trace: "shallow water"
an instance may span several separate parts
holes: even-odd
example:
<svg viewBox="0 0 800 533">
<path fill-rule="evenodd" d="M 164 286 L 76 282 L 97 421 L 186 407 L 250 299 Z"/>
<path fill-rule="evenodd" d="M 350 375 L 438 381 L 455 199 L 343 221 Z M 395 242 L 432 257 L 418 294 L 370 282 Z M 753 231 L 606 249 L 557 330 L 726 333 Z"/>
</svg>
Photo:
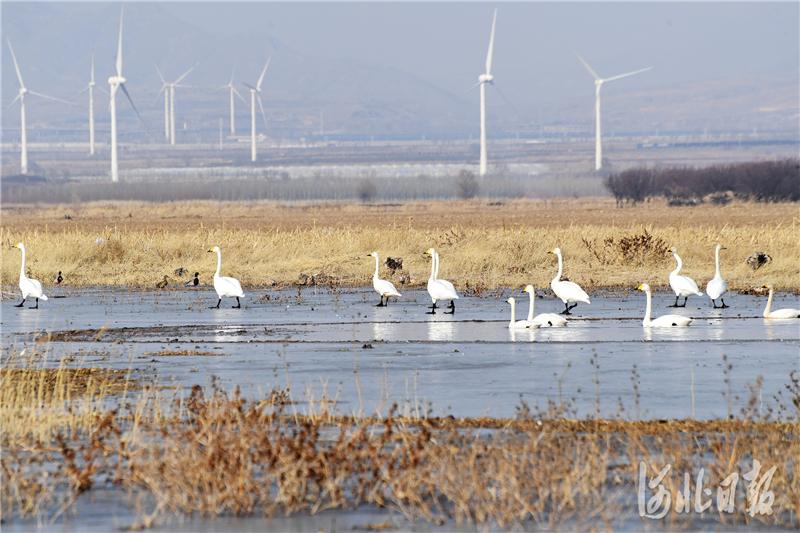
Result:
<svg viewBox="0 0 800 533">
<path fill-rule="evenodd" d="M 373 412 L 395 403 L 420 414 L 513 417 L 521 399 L 532 407 L 544 407 L 550 399 L 571 401 L 578 416 L 594 413 L 599 393 L 599 412 L 612 417 L 622 409 L 633 418 L 637 398 L 632 381 L 635 364 L 641 418 L 725 418 L 730 405 L 735 414 L 748 400 L 747 386 L 763 375 L 763 389 L 757 406 L 762 410 L 775 405 L 772 398 L 789 380 L 789 372 L 799 368 L 800 321 L 768 321 L 760 317 L 767 298 L 729 294 L 727 309 L 712 309 L 705 298 L 693 298 L 686 309 L 666 309 L 675 299 L 669 292 L 654 294 L 654 316 L 673 312 L 694 317 L 689 328 L 642 328 L 644 295 L 635 291 L 599 291 L 590 305 L 578 304 L 567 327 L 509 331 L 510 307 L 505 301 L 512 291 L 498 291 L 489 296 L 458 299 L 455 315 L 427 315 L 429 300 L 425 290 L 405 290 L 400 301 L 378 309 L 373 291 L 364 289 L 338 291 L 313 287 L 301 289 L 249 292 L 242 309 L 231 309 L 231 300 L 225 299 L 220 309 L 207 309 L 217 301 L 213 290 L 146 291 L 100 288 L 70 291 L 41 304 L 39 311 L 3 305 L 3 348 L 31 346 L 36 338 L 51 333 L 57 340 L 50 344 L 56 355 L 71 353 L 80 364 L 148 371 L 170 386 L 206 385 L 213 374 L 226 386 L 240 385 L 252 398 L 289 385 L 300 410 L 308 409 L 308 398 L 337 397 L 339 410 Z M 561 311 L 564 304 L 551 298 L 536 299 L 536 313 Z M 528 296 L 515 291 L 518 319 L 527 315 Z M 798 307 L 796 297 L 778 295 L 773 308 Z M 730 398 L 724 376 L 723 355 L 732 364 Z M 360 402 L 353 368 L 357 361 Z M 205 355 L 170 355 L 188 350 Z"/>
</svg>

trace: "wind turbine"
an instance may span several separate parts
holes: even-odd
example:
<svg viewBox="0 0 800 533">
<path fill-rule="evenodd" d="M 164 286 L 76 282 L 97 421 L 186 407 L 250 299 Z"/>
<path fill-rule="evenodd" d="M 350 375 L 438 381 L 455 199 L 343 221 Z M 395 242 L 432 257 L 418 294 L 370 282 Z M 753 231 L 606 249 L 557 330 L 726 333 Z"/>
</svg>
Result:
<svg viewBox="0 0 800 533">
<path fill-rule="evenodd" d="M 491 74 L 491 67 L 493 51 L 493 44 L 495 32 L 497 9 L 495 9 L 489 46 L 486 62 L 486 73 L 479 76 L 480 94 L 481 137 L 480 156 L 480 164 L 479 175 L 484 176 L 487 171 L 486 134 L 485 89 L 486 83 L 493 83 L 493 77 Z"/>
<path fill-rule="evenodd" d="M 584 59 L 573 50 L 574 53 L 587 69 L 595 77 L 596 93 L 596 155 L 595 160 L 596 170 L 601 170 L 602 166 L 601 124 L 600 97 L 600 91 L 603 84 L 604 83 L 622 78 L 650 70 L 652 67 L 647 68 L 608 78 L 600 78 Z"/>
<path fill-rule="evenodd" d="M 108 81 L 110 86 L 111 138 L 111 177 L 113 182 L 118 182 L 117 134 L 116 99 L 116 91 L 121 88 L 142 122 L 144 122 L 134 104 L 124 84 L 127 80 L 122 75 L 122 38 L 123 16 L 123 10 L 121 9 L 119 38 L 118 49 L 116 57 L 116 76 L 109 77 Z"/>
<path fill-rule="evenodd" d="M 256 86 L 254 87 L 245 83 L 244 85 L 250 89 L 251 97 L 251 159 L 254 163 L 256 160 L 256 128 L 255 105 L 256 98 L 258 98 L 259 105 L 261 109 L 262 117 L 264 120 L 266 127 L 266 120 L 264 115 L 263 106 L 260 97 L 257 93 L 261 93 L 261 85 L 271 59 L 270 55 Z"/>
<path fill-rule="evenodd" d="M 71 105 L 70 102 L 31 91 L 25 87 L 17 61 L 10 40 L 6 38 L 11 52 L 20 86 L 19 92 L 16 98 L 10 104 L 6 111 L 19 99 L 21 106 L 21 174 L 27 174 L 28 167 L 27 150 L 26 119 L 25 100 L 24 100 L 26 93 L 47 99 L 57 101 Z"/>
<path fill-rule="evenodd" d="M 230 126 L 231 134 L 235 134 L 234 109 L 234 93 L 242 100 L 245 105 L 248 105 L 246 101 L 241 95 L 235 88 L 233 84 L 234 77 L 235 73 L 235 66 L 234 68 L 231 80 L 228 85 L 222 87 L 218 90 L 230 89 Z"/>
<path fill-rule="evenodd" d="M 89 92 L 89 115 L 90 137 L 90 155 L 94 155 L 95 151 L 95 135 L 94 112 L 94 104 L 93 97 L 94 87 L 96 86 L 94 72 L 94 54 L 92 51 L 91 72 L 91 76 L 89 84 L 76 96 L 79 96 L 88 90 Z M 104 92 L 106 91 L 100 89 Z"/>
<path fill-rule="evenodd" d="M 175 81 L 171 83 L 166 82 L 160 72 L 156 65 L 156 69 L 162 81 L 163 85 L 156 98 L 160 95 L 162 91 L 165 93 L 165 134 L 170 140 L 170 145 L 175 145 L 175 115 L 174 111 L 175 105 L 175 87 L 187 87 L 178 83 L 183 80 L 199 63 L 197 63 Z M 167 105 L 167 98 L 169 98 L 169 109 Z"/>
</svg>

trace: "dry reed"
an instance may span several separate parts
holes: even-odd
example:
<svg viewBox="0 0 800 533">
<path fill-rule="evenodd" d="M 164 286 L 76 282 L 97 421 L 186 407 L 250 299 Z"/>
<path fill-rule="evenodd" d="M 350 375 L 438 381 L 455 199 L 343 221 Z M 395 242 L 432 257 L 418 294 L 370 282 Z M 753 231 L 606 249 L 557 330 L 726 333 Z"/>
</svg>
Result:
<svg viewBox="0 0 800 533">
<path fill-rule="evenodd" d="M 61 270 L 69 286 L 116 285 L 153 286 L 165 276 L 180 268 L 200 272 L 201 283 L 209 284 L 216 266 L 213 256 L 205 252 L 215 244 L 223 249 L 223 274 L 239 278 L 248 287 L 258 287 L 273 279 L 279 285 L 297 284 L 299 275 L 324 274 L 320 279 L 351 285 L 368 285 L 372 270 L 366 254 L 377 250 L 382 257 L 404 257 L 404 269 L 420 284 L 427 278 L 429 267 L 421 253 L 430 246 L 436 248 L 442 256 L 442 275 L 460 286 L 516 286 L 532 283 L 537 289 L 548 286 L 558 267 L 547 251 L 558 245 L 564 252 L 566 277 L 586 287 L 665 286 L 674 262 L 669 254 L 649 251 L 645 236 L 666 246 L 677 246 L 684 262 L 684 273 L 703 285 L 714 276 L 714 246 L 720 242 L 728 248 L 720 256 L 723 275 L 732 290 L 761 285 L 766 279 L 785 289 L 800 289 L 798 230 L 790 213 L 796 213 L 796 205 L 776 207 L 775 215 L 759 204 L 739 204 L 724 207 L 670 208 L 655 206 L 615 210 L 600 201 L 575 204 L 577 224 L 556 221 L 558 212 L 570 217 L 570 203 L 549 202 L 548 215 L 537 215 L 524 224 L 538 204 L 527 200 L 506 205 L 508 220 L 487 203 L 459 207 L 461 224 L 450 225 L 448 217 L 432 217 L 430 211 L 449 207 L 447 203 L 416 204 L 391 214 L 345 205 L 276 207 L 270 221 L 259 224 L 254 215 L 269 209 L 270 205 L 225 206 L 231 216 L 206 225 L 205 220 L 215 215 L 212 206 L 195 202 L 169 206 L 117 205 L 87 208 L 87 213 L 113 211 L 119 218 L 99 218 L 90 223 L 54 222 L 42 226 L 40 219 L 12 211 L 4 216 L 1 238 L 4 259 L 0 271 L 3 288 L 12 289 L 18 276 L 19 260 L 9 246 L 21 241 L 27 245 L 29 274 L 47 284 Z M 773 260 L 755 272 L 744 261 L 757 251 L 766 252 Z M 137 228 L 120 215 L 133 206 L 137 209 Z M 328 225 L 305 225 L 319 215 Z M 409 212 L 428 218 L 420 225 Z M 337 212 L 348 225 L 335 223 Z M 287 227 L 278 221 L 283 217 L 293 222 Z M 656 223 L 645 223 L 650 210 Z M 143 217 L 153 221 L 151 225 L 140 223 Z M 634 248 L 618 248 L 624 241 Z M 51 217 L 54 208 L 41 211 Z M 94 243 L 101 236 L 105 244 Z M 400 272 L 393 279 L 399 284 Z"/>
</svg>

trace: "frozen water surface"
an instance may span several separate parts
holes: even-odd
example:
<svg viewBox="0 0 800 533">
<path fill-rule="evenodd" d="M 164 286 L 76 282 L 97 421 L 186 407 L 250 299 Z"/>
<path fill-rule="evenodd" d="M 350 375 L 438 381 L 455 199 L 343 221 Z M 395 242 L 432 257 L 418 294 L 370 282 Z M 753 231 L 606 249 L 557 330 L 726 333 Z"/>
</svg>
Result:
<svg viewBox="0 0 800 533">
<path fill-rule="evenodd" d="M 599 365 L 600 413 L 613 416 L 623 407 L 630 413 L 635 401 L 631 372 L 636 364 L 640 405 L 647 418 L 727 417 L 728 403 L 722 355 L 734 366 L 731 375 L 734 413 L 747 402 L 747 386 L 763 375 L 763 401 L 771 406 L 772 396 L 788 382 L 789 372 L 799 368 L 800 321 L 764 320 L 761 316 L 766 298 L 729 294 L 727 309 L 712 309 L 705 298 L 692 298 L 686 309 L 667 309 L 674 299 L 671 292 L 654 294 L 654 316 L 669 313 L 685 314 L 695 319 L 688 328 L 642 328 L 644 295 L 635 291 L 597 291 L 590 305 L 578 304 L 567 327 L 509 331 L 509 294 L 518 299 L 517 319 L 526 317 L 528 296 L 507 290 L 457 300 L 456 315 L 426 314 L 430 300 L 425 290 L 404 289 L 402 298 L 386 307 L 374 307 L 378 297 L 371 290 L 306 287 L 299 290 L 248 291 L 241 310 L 230 307 L 236 300 L 224 299 L 220 309 L 208 309 L 217 302 L 212 289 L 148 291 L 97 288 L 63 292 L 64 297 L 40 303 L 40 310 L 17 309 L 5 304 L 2 323 L 5 348 L 12 343 L 18 348 L 49 332 L 57 340 L 51 344 L 56 353 L 74 353 L 82 364 L 146 370 L 171 386 L 205 385 L 212 374 L 224 384 L 237 385 L 253 397 L 290 382 L 294 401 L 338 395 L 340 411 L 360 410 L 353 365 L 357 362 L 364 411 L 417 400 L 421 410 L 460 417 L 513 416 L 521 398 L 530 405 L 544 407 L 549 399 L 557 399 L 574 400 L 579 417 L 595 411 L 595 363 Z M 536 313 L 562 311 L 562 302 L 547 297 L 536 300 Z M 797 298 L 780 293 L 773 307 L 798 307 Z M 186 351 L 212 355 L 170 355 Z"/>
</svg>

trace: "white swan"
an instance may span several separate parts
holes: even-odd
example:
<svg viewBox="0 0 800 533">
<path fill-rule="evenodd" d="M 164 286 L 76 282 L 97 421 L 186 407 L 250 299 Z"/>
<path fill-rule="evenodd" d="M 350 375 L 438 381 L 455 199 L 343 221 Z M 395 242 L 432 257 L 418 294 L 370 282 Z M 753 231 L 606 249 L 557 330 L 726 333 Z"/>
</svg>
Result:
<svg viewBox="0 0 800 533">
<path fill-rule="evenodd" d="M 706 285 L 706 293 L 711 298 L 713 307 L 716 308 L 718 307 L 715 302 L 716 299 L 721 299 L 722 304 L 721 308 L 726 308 L 728 307 L 724 302 L 723 296 L 728 290 L 726 282 L 721 277 L 719 262 L 719 251 L 727 248 L 719 243 L 715 249 L 715 260 L 716 268 L 715 277 Z"/>
<path fill-rule="evenodd" d="M 434 249 L 430 248 L 424 253 L 432 258 L 432 263 L 431 274 L 428 281 L 427 288 L 432 300 L 431 311 L 426 314 L 435 314 L 436 304 L 437 301 L 450 301 L 450 311 L 444 314 L 454 314 L 455 310 L 454 300 L 460 298 L 451 284 L 443 283 L 443 280 L 438 280 L 436 276 L 439 266 L 438 255 Z"/>
<path fill-rule="evenodd" d="M 531 322 L 535 322 L 539 324 L 543 327 L 562 327 L 567 325 L 567 319 L 555 313 L 544 313 L 537 315 L 534 319 L 534 301 L 536 297 L 534 289 L 532 285 L 527 285 L 523 292 L 529 293 L 530 297 L 530 303 L 527 321 Z"/>
<path fill-rule="evenodd" d="M 538 328 L 542 325 L 538 322 L 534 322 L 529 320 L 525 320 L 515 321 L 515 305 L 516 301 L 513 297 L 509 297 L 506 301 L 511 304 L 511 319 L 508 326 L 511 329 Z"/>
<path fill-rule="evenodd" d="M 646 294 L 647 302 L 645 316 L 643 323 L 643 327 L 661 327 L 688 326 L 692 320 L 691 318 L 678 315 L 664 315 L 655 319 L 651 320 L 651 287 L 647 284 L 643 284 L 636 290 L 643 290 Z"/>
<path fill-rule="evenodd" d="M 563 272 L 563 262 L 561 248 L 556 248 L 547 253 L 556 254 L 558 258 L 558 273 L 551 283 L 551 288 L 558 298 L 559 298 L 565 303 L 565 310 L 560 314 L 567 315 L 571 315 L 570 310 L 577 306 L 578 301 L 590 304 L 589 295 L 575 283 L 568 281 L 561 281 L 561 277 Z M 571 302 L 573 305 L 569 305 Z"/>
<path fill-rule="evenodd" d="M 386 280 L 381 280 L 379 277 L 379 256 L 377 252 L 374 252 L 368 255 L 376 259 L 376 266 L 373 278 L 373 286 L 375 290 L 381 297 L 381 302 L 376 306 L 381 306 L 388 305 L 389 297 L 401 297 L 401 295 L 392 283 Z M 384 298 L 386 298 L 386 302 L 384 305 Z"/>
<path fill-rule="evenodd" d="M 772 284 L 768 283 L 762 287 L 769 289 L 769 296 L 767 304 L 763 314 L 764 318 L 769 319 L 791 319 L 800 318 L 800 310 L 794 309 L 782 309 L 774 311 L 770 311 L 774 293 L 774 288 Z"/>
<path fill-rule="evenodd" d="M 235 297 L 237 300 L 237 305 L 232 308 L 240 308 L 241 306 L 239 298 L 245 297 L 240 283 L 237 279 L 230 277 L 224 277 L 220 276 L 221 266 L 221 250 L 217 245 L 207 252 L 216 252 L 218 256 L 218 263 L 216 272 L 213 279 L 214 288 L 218 295 L 219 300 L 217 305 L 210 308 L 219 308 L 220 306 L 222 297 Z"/>
<path fill-rule="evenodd" d="M 436 267 L 434 275 L 434 278 L 438 281 L 442 283 L 446 286 L 452 291 L 457 294 L 453 284 L 447 280 L 439 279 L 440 257 L 437 251 L 432 249 L 433 254 L 435 255 L 436 261 Z"/>
<path fill-rule="evenodd" d="M 677 248 L 673 248 L 668 249 L 673 255 L 677 262 L 677 267 L 669 276 L 669 283 L 676 295 L 676 300 L 675 304 L 668 307 L 685 307 L 689 296 L 692 295 L 702 296 L 703 294 L 699 289 L 695 281 L 688 277 L 679 275 L 682 268 L 682 261 L 677 252 Z M 685 300 L 683 305 L 679 306 L 678 301 L 680 296 L 684 296 Z"/>
<path fill-rule="evenodd" d="M 39 299 L 47 301 L 48 297 L 44 295 L 41 283 L 37 280 L 29 278 L 25 275 L 26 255 L 26 249 L 24 243 L 18 243 L 13 247 L 21 249 L 22 254 L 21 269 L 20 271 L 19 286 L 22 293 L 23 299 L 16 307 L 22 307 L 28 297 L 34 297 L 36 300 L 36 305 L 31 309 L 38 309 L 38 303 Z"/>
</svg>

